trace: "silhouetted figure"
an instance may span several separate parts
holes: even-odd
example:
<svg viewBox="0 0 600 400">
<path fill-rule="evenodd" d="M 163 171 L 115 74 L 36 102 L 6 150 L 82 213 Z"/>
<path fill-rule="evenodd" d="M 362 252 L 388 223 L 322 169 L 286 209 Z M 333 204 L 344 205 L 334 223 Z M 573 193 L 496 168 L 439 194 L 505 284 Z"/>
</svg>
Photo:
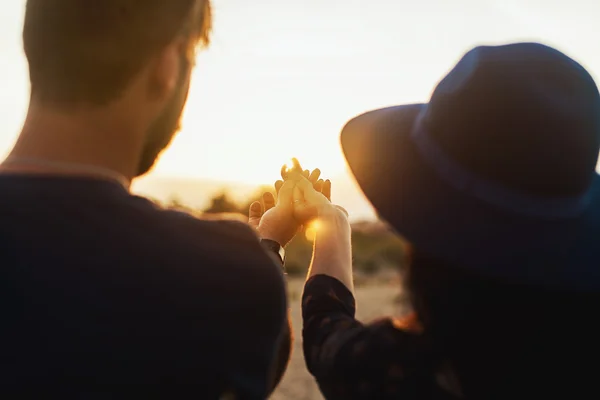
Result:
<svg viewBox="0 0 600 400">
<path fill-rule="evenodd" d="M 347 160 L 359 184 L 380 214 L 410 242 L 413 252 L 407 284 L 416 313 L 406 320 L 388 318 L 366 325 L 356 320 L 347 233 L 324 231 L 316 241 L 312 270 L 303 295 L 303 343 L 307 365 L 327 399 L 428 399 L 597 398 L 600 394 L 597 382 L 600 328 L 595 320 L 600 304 L 600 178 L 595 171 L 600 147 L 600 97 L 595 82 L 582 66 L 555 49 L 529 42 L 502 46 L 478 47 L 467 53 L 436 88 L 429 103 L 395 107 L 369 112 L 350 121 L 343 130 L 341 141 Z M 328 264 L 318 252 L 327 253 Z"/>
<path fill-rule="evenodd" d="M 184 213 L 159 209 L 151 201 L 129 194 L 130 179 L 146 173 L 175 134 L 186 101 L 196 48 L 208 44 L 211 19 L 209 0 L 132 1 L 128 0 L 27 0 L 23 37 L 31 81 L 31 99 L 27 118 L 16 145 L 0 168 L 1 315 L 0 343 L 0 388 L 14 391 L 7 398 L 15 398 L 14 388 L 36 390 L 36 398 L 111 398 L 188 397 L 211 399 L 228 393 L 238 398 L 263 399 L 273 390 L 286 367 L 290 349 L 285 286 L 277 247 L 290 239 L 264 228 L 258 231 L 265 245 L 248 225 L 231 221 L 200 221 Z M 289 230 L 297 230 L 296 221 L 286 220 L 279 225 L 293 224 Z"/>
</svg>

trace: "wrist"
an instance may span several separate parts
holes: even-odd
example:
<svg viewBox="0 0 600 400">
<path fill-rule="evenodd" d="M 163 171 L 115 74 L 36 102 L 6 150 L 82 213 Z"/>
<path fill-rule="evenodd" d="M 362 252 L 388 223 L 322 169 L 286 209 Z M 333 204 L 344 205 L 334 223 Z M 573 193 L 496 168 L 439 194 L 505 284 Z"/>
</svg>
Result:
<svg viewBox="0 0 600 400">
<path fill-rule="evenodd" d="M 351 227 L 347 216 L 345 212 L 332 206 L 333 210 L 324 213 L 319 218 L 320 224 L 315 237 L 313 251 L 313 256 L 309 273 L 309 277 L 315 275 L 322 274 L 331 276 L 341 281 L 351 291 L 353 291 L 352 262 Z"/>
<path fill-rule="evenodd" d="M 260 225 L 256 230 L 258 235 L 261 240 L 269 240 L 274 241 L 278 243 L 280 243 L 281 242 L 277 239 L 277 235 L 270 231 L 265 229 L 261 229 Z"/>
<path fill-rule="evenodd" d="M 318 218 L 324 226 L 331 228 L 327 230 L 336 232 L 338 234 L 347 231 L 349 232 L 351 228 L 347 212 L 342 208 L 338 206 L 333 205 L 329 205 L 322 208 L 319 212 L 319 216 Z"/>
<path fill-rule="evenodd" d="M 262 230 L 258 228 L 257 231 L 258 235 L 261 240 L 267 240 L 275 242 L 279 244 L 280 246 L 285 247 L 289 241 L 290 240 L 286 240 L 282 237 L 285 235 L 275 232 L 268 230 Z"/>
<path fill-rule="evenodd" d="M 340 210 L 336 209 L 319 217 L 319 228 L 316 232 L 313 251 L 315 255 L 326 255 L 327 258 L 331 257 L 336 258 L 346 259 L 351 252 L 351 226 L 345 213 Z"/>
<path fill-rule="evenodd" d="M 285 261 L 285 250 L 283 246 L 276 241 L 269 239 L 261 239 L 260 241 L 262 246 L 269 252 L 273 254 L 278 258 L 282 265 L 282 267 Z"/>
</svg>

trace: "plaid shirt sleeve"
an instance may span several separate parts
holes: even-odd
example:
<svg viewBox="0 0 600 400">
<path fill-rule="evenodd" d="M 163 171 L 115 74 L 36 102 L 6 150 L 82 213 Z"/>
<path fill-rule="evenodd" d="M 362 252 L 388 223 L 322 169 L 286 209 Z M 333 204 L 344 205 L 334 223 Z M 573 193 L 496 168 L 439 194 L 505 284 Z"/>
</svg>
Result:
<svg viewBox="0 0 600 400">
<path fill-rule="evenodd" d="M 366 325 L 355 319 L 355 300 L 351 292 L 337 279 L 324 275 L 317 275 L 309 279 L 305 286 L 302 302 L 303 322 L 303 344 L 306 363 L 309 370 L 316 379 L 324 396 L 329 399 L 414 399 L 418 398 L 439 399 L 448 399 L 447 395 L 436 386 L 431 364 L 431 351 L 424 337 L 418 329 L 407 329 L 416 325 L 388 317 Z"/>
</svg>

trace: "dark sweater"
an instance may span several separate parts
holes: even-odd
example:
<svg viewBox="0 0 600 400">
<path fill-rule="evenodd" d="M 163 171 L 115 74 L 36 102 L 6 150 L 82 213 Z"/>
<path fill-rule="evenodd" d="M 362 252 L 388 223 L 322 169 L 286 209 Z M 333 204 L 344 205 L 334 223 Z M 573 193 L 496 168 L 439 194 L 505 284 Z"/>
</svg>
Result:
<svg viewBox="0 0 600 400">
<path fill-rule="evenodd" d="M 89 398 L 94 393 L 110 395 L 102 398 L 114 398 L 133 389 L 139 397 L 144 390 L 156 396 L 163 387 L 170 399 L 178 389 L 190 397 L 210 399 L 230 390 L 242 398 L 265 398 L 279 379 L 289 356 L 289 333 L 284 279 L 281 268 L 264 250 L 250 227 L 234 221 L 202 221 L 180 212 L 162 210 L 147 200 L 132 195 L 116 183 L 92 179 L 1 175 L 0 180 L 0 242 L 1 246 L 0 313 L 3 321 L 0 330 L 0 386 L 5 390 L 14 384 L 45 393 L 44 397 Z"/>
</svg>

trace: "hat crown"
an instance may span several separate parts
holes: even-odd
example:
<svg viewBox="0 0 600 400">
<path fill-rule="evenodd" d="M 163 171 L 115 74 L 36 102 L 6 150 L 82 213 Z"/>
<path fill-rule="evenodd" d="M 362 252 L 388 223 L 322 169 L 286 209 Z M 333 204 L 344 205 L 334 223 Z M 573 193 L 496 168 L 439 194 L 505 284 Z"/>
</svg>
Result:
<svg viewBox="0 0 600 400">
<path fill-rule="evenodd" d="M 581 65 L 559 51 L 537 43 L 520 43 L 500 46 L 479 46 L 467 53 L 435 89 L 423 120 L 433 139 L 458 163 L 484 178 L 523 192 L 547 196 L 566 196 L 579 194 L 587 190 L 593 178 L 600 149 L 600 94 L 592 77 Z"/>
</svg>

